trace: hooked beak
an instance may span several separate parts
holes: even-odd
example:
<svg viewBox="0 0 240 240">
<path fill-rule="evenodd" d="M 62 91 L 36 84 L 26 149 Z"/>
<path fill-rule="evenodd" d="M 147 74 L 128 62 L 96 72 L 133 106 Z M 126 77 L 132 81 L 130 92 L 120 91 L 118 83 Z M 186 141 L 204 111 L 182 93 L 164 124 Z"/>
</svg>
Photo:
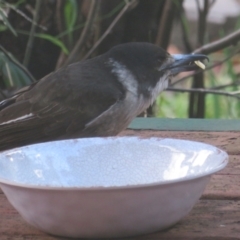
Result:
<svg viewBox="0 0 240 240">
<path fill-rule="evenodd" d="M 207 56 L 202 54 L 172 54 L 174 55 L 170 55 L 169 60 L 163 65 L 162 66 L 160 70 L 170 70 L 171 72 L 171 74 L 175 75 L 175 74 L 186 71 L 190 71 L 199 69 L 201 64 L 205 59 L 209 60 Z M 196 61 L 200 61 L 201 63 L 197 65 L 195 62 Z"/>
</svg>

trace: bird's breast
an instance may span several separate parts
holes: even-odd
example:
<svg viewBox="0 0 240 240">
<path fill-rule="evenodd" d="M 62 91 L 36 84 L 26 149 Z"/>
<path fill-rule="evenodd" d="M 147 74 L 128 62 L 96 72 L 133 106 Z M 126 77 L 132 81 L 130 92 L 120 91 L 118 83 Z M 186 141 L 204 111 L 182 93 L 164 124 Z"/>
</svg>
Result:
<svg viewBox="0 0 240 240">
<path fill-rule="evenodd" d="M 122 130 L 126 129 L 133 119 L 147 108 L 146 102 L 143 97 L 138 97 L 131 92 L 127 92 L 124 99 L 118 101 L 107 110 L 95 119 L 86 125 L 85 132 L 93 132 L 100 136 L 113 136 L 119 134 Z"/>
</svg>

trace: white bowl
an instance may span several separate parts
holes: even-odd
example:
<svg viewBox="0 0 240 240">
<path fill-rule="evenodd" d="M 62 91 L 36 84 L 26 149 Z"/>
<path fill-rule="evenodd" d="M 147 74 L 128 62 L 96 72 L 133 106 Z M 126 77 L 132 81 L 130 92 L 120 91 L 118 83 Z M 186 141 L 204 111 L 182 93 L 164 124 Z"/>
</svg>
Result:
<svg viewBox="0 0 240 240">
<path fill-rule="evenodd" d="M 206 144 L 189 141 L 157 138 L 143 139 L 135 137 L 115 137 L 113 138 L 90 138 L 58 141 L 32 145 L 7 151 L 0 153 L 0 185 L 10 202 L 27 222 L 35 227 L 51 234 L 69 237 L 96 238 L 124 237 L 155 232 L 173 225 L 185 216 L 192 208 L 201 195 L 212 174 L 224 168 L 229 160 L 226 153 L 219 149 Z"/>
</svg>

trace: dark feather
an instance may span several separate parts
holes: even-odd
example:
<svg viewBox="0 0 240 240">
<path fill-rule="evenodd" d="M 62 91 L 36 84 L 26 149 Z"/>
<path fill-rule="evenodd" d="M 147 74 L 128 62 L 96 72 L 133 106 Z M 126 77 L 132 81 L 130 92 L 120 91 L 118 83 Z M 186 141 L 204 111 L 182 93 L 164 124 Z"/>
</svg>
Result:
<svg viewBox="0 0 240 240">
<path fill-rule="evenodd" d="M 94 76 L 89 67 L 89 63 L 94 64 L 95 59 L 80 63 L 73 64 L 47 76 L 39 81 L 17 93 L 14 97 L 6 100 L 0 103 L 0 136 L 0 150 L 40 142 L 66 138 L 80 137 L 82 130 L 84 136 L 91 136 L 92 133 L 84 132 L 86 124 L 90 122 L 124 97 L 123 89 L 110 73 L 102 61 L 96 65 Z M 20 120 L 14 122 L 14 120 L 26 115 L 30 115 L 28 118 Z M 106 81 L 103 85 L 103 79 Z M 3 124 L 9 121 L 9 124 Z"/>
</svg>

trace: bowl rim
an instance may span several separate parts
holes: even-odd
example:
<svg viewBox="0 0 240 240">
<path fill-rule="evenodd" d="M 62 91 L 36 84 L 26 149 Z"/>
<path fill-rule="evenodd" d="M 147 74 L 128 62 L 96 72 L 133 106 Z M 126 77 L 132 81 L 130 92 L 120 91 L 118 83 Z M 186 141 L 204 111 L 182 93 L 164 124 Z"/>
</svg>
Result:
<svg viewBox="0 0 240 240">
<path fill-rule="evenodd" d="M 229 161 L 229 157 L 226 151 L 223 150 L 210 144 L 204 143 L 198 141 L 181 139 L 170 138 L 152 137 L 148 138 L 139 136 L 117 136 L 115 137 L 104 137 L 104 139 L 114 139 L 121 138 L 142 139 L 146 140 L 150 139 L 159 140 L 168 140 L 190 142 L 199 143 L 216 149 L 223 157 L 222 161 L 218 165 L 218 166 L 211 170 L 197 175 L 190 176 L 186 176 L 179 178 L 170 180 L 166 180 L 152 183 L 140 184 L 131 185 L 117 186 L 111 186 L 107 187 L 103 186 L 83 187 L 83 186 L 80 187 L 76 186 L 74 187 L 60 186 L 32 185 L 24 183 L 19 183 L 15 181 L 8 180 L 0 177 L 0 187 L 2 184 L 17 187 L 30 189 L 35 190 L 42 190 L 69 191 L 78 190 L 82 191 L 117 190 L 130 189 L 150 187 L 163 186 L 181 183 L 198 179 L 206 177 L 211 175 L 225 168 Z M 0 154 L 8 152 L 18 148 L 14 148 L 1 152 Z M 38 145 L 57 141 L 49 141 L 51 142 L 38 143 L 32 145 Z M 58 142 L 62 141 L 75 140 L 77 139 L 67 139 L 63 140 L 57 140 Z M 25 148 L 31 145 L 20 147 L 21 148 Z M 77 138 L 80 139 L 90 139 L 88 138 Z M 95 137 L 100 139 L 101 137 Z"/>
</svg>

